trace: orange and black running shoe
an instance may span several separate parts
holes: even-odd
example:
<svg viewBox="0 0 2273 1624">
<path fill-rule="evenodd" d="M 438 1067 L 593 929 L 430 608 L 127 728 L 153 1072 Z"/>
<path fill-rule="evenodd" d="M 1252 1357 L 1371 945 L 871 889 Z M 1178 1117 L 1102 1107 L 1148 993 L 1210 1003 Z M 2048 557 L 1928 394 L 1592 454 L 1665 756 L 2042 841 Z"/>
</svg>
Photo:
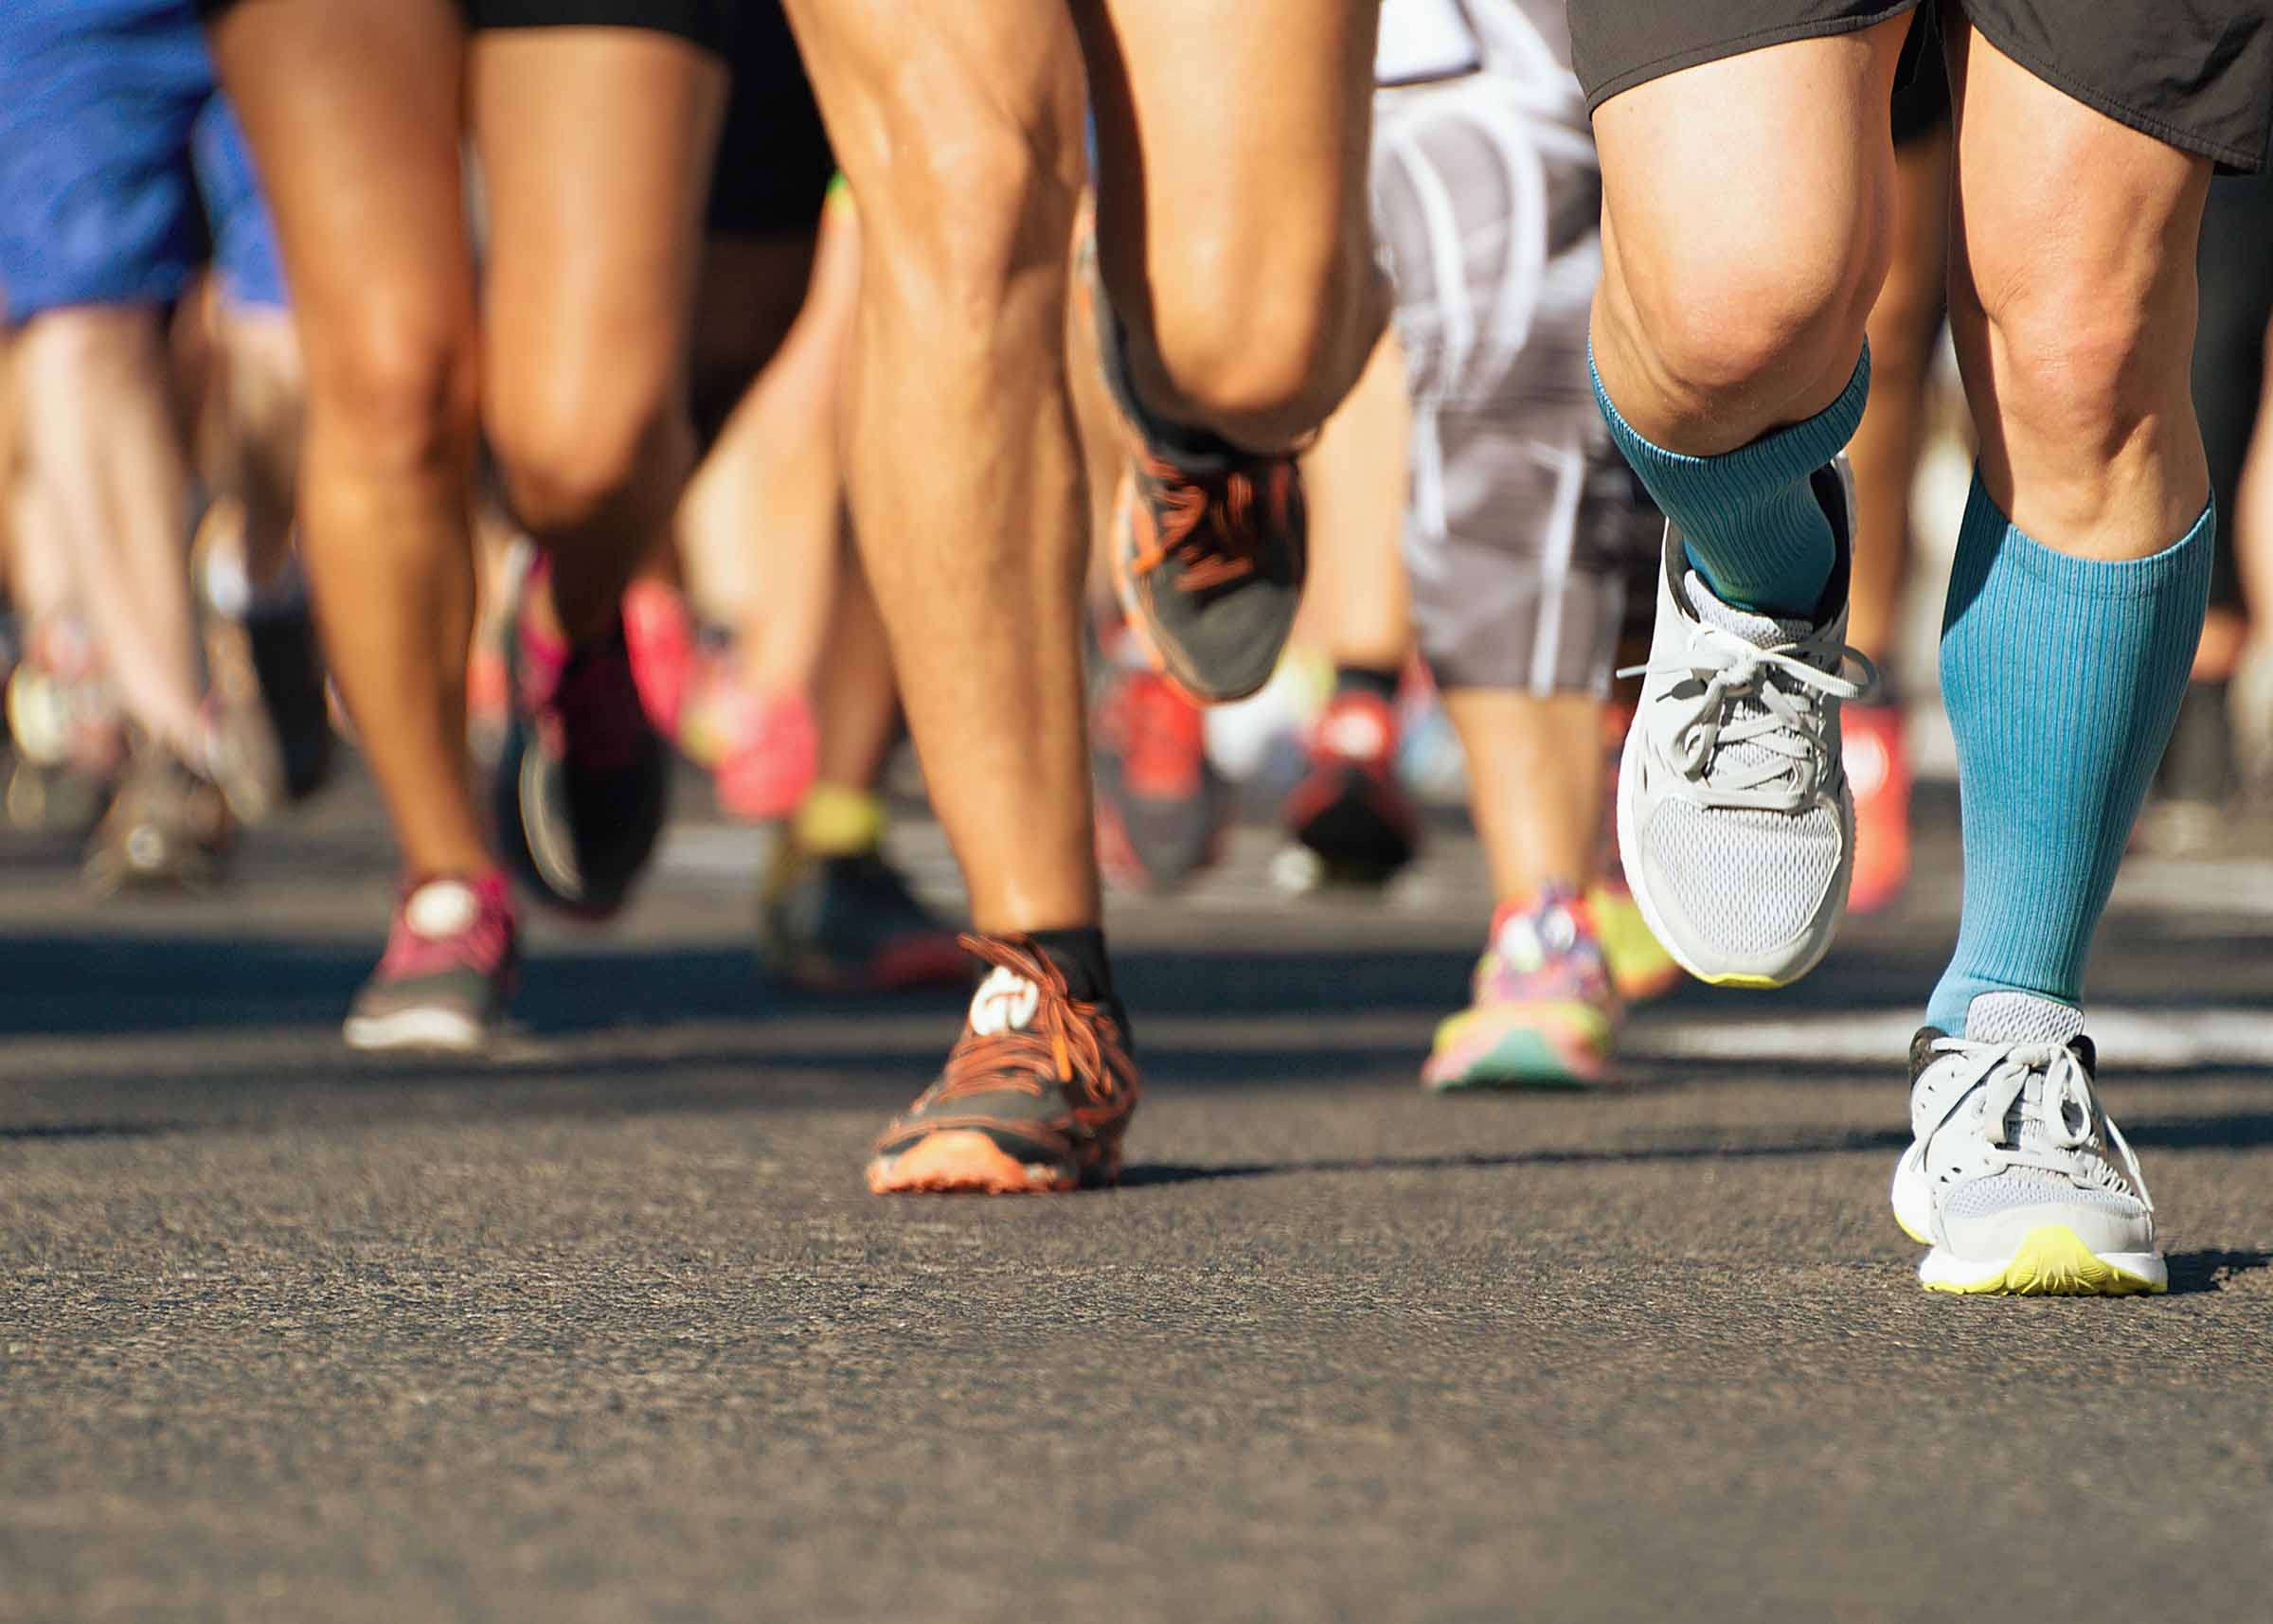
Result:
<svg viewBox="0 0 2273 1624">
<path fill-rule="evenodd" d="M 1306 512 L 1298 468 L 1293 455 L 1226 459 L 1217 467 L 1194 467 L 1148 445 L 1137 448 L 1118 493 L 1110 554 L 1123 608 L 1156 664 L 1199 702 L 1212 704 L 1246 697 L 1269 681 L 1292 630 L 1306 571 Z"/>
<path fill-rule="evenodd" d="M 1124 612 L 1154 662 L 1203 705 L 1244 698 L 1267 683 L 1291 633 L 1307 566 L 1307 515 L 1297 455 L 1251 453 L 1208 432 L 1161 420 L 1140 402 L 1126 373 L 1123 329 L 1099 281 L 1093 239 L 1084 223 L 1079 242 L 1076 293 L 1091 306 L 1101 369 L 1128 433 L 1131 456 L 1118 491 L 1108 552 Z"/>
<path fill-rule="evenodd" d="M 992 969 L 971 1004 L 966 1025 L 939 1079 L 881 1134 L 866 1171 L 868 1187 L 876 1193 L 1047 1193 L 1114 1183 L 1119 1176 L 1122 1136 L 1141 1093 L 1117 1009 L 1072 997 L 1064 974 L 1029 937 L 964 935 L 959 945 Z"/>
</svg>

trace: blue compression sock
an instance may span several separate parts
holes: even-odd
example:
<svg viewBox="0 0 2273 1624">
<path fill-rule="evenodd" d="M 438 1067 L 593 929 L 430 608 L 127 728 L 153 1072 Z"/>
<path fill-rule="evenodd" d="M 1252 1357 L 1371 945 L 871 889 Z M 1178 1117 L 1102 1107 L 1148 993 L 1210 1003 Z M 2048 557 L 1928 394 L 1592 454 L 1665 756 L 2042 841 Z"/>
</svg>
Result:
<svg viewBox="0 0 2273 1624">
<path fill-rule="evenodd" d="M 1614 439 L 1659 508 L 1682 531 L 1689 561 L 1716 596 L 1732 605 L 1779 616 L 1813 619 L 1836 565 L 1836 543 L 1829 521 L 1810 486 L 1810 477 L 1844 447 L 1859 424 L 1870 387 L 1870 356 L 1866 346 L 1848 385 L 1827 408 L 1806 420 L 1774 431 L 1730 453 L 1700 457 L 1664 450 L 1642 437 L 1621 416 L 1604 389 L 1589 348 L 1589 367 L 1598 402 Z"/>
<path fill-rule="evenodd" d="M 1981 992 L 2016 990 L 2079 1005 L 2085 959 L 2129 833 L 2174 725 L 2206 613 L 2215 525 L 2210 507 L 2174 545 L 2142 560 L 2103 562 L 2059 554 L 2015 528 L 1987 493 L 1977 473 L 1959 539 L 1941 646 L 1942 688 L 1958 748 L 1963 844 L 1963 901 L 1957 954 L 1931 995 L 1926 1022 L 1953 1034 L 1962 1033 L 1969 1005 Z"/>
</svg>

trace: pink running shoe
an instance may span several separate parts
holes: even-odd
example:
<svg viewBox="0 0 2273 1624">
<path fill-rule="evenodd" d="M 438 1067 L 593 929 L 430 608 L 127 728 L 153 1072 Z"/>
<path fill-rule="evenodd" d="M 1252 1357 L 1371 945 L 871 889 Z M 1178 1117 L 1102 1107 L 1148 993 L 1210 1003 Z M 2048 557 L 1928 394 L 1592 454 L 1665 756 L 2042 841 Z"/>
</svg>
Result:
<svg viewBox="0 0 2273 1624">
<path fill-rule="evenodd" d="M 347 1044 L 357 1050 L 478 1050 L 496 1028 L 511 990 L 517 963 L 515 920 L 505 875 L 493 870 L 472 878 L 438 877 L 405 884 L 394 917 L 386 952 L 372 977 L 357 994 L 343 1030 Z"/>
</svg>

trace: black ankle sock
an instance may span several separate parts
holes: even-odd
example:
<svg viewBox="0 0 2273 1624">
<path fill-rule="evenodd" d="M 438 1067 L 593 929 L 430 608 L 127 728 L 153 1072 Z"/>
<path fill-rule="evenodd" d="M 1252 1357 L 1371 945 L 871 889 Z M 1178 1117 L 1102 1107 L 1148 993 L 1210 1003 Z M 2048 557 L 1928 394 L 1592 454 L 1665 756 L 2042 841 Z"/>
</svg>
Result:
<svg viewBox="0 0 2273 1624">
<path fill-rule="evenodd" d="M 1336 670 L 1336 694 L 1362 693 L 1370 695 L 1387 704 L 1394 704 L 1401 684 L 1401 672 L 1353 666 L 1341 666 Z"/>
<path fill-rule="evenodd" d="M 1031 940 L 1065 978 L 1069 993 L 1077 1001 L 1102 1005 L 1119 1026 L 1125 1043 L 1131 1041 L 1126 1013 L 1114 990 L 1110 964 L 1101 929 L 1095 927 L 1039 930 L 1029 933 Z"/>
<path fill-rule="evenodd" d="M 1112 977 L 1101 929 L 1095 927 L 1041 930 L 1029 933 L 1034 943 L 1065 977 L 1072 997 L 1086 1002 L 1101 1001 L 1112 997 Z"/>
</svg>

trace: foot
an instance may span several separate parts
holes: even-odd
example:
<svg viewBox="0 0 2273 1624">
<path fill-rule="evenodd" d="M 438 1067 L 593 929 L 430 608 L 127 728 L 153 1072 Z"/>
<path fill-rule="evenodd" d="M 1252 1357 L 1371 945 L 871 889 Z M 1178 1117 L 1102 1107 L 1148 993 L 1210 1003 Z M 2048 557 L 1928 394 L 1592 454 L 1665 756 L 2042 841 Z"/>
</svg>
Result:
<svg viewBox="0 0 2273 1624">
<path fill-rule="evenodd" d="M 516 964 L 516 926 L 503 873 L 493 872 L 470 880 L 443 876 L 406 886 L 398 904 L 384 959 L 356 997 L 344 1026 L 345 1042 L 357 1050 L 474 1050 L 485 1045 L 501 1018 L 511 989 Z"/>
<path fill-rule="evenodd" d="M 1422 1078 L 1424 1086 L 1439 1091 L 1530 1086 L 1566 1087 L 1601 1083 L 1610 1073 L 1620 1011 L 1604 955 L 1586 905 L 1567 893 L 1550 893 L 1533 909 L 1503 908 L 1494 921 L 1491 939 L 1474 973 L 1472 1006 L 1441 1023 Z"/>
<path fill-rule="evenodd" d="M 902 874 L 876 849 L 848 855 L 819 856 L 801 850 L 784 835 L 765 880 L 761 911 L 761 960 L 767 972 L 805 990 L 830 993 L 898 991 L 929 987 L 969 987 L 971 964 L 958 944 L 957 932 L 914 897 Z"/>
<path fill-rule="evenodd" d="M 2152 1207 L 2135 1154 L 2097 1100 L 2094 1047 L 2082 1033 L 2082 1012 L 2063 1004 L 2019 992 L 1997 992 L 1974 999 L 1962 1039 L 1927 1026 L 1917 1035 L 1911 1049 L 1913 1142 L 1898 1164 L 1891 1193 L 1896 1219 L 1907 1235 L 1931 1248 L 1918 1277 L 1930 1290 L 1974 1294 L 2092 1295 L 2163 1292 L 2168 1273 L 2156 1240 Z"/>
<path fill-rule="evenodd" d="M 132 758 L 102 819 L 92 835 L 82 864 L 83 877 L 101 895 L 131 889 L 203 889 L 220 879 L 234 838 L 227 799 L 215 778 L 158 746 L 145 746 Z"/>
<path fill-rule="evenodd" d="M 525 582 L 516 623 L 508 634 L 513 659 L 513 714 L 495 771 L 494 793 L 499 836 L 510 866 L 549 902 L 586 919 L 605 918 L 618 909 L 652 854 L 665 818 L 670 767 L 666 750 L 644 710 L 620 622 L 601 636 L 572 650 L 544 638 L 528 616 L 528 594 L 543 589 L 541 569 Z"/>
<path fill-rule="evenodd" d="M 1101 869 L 1116 885 L 1134 892 L 1159 893 L 1172 890 L 1217 861 L 1231 810 L 1231 794 L 1208 758 L 1203 714 L 1185 692 L 1159 673 L 1140 669 L 1113 675 L 1097 705 L 1093 736 L 1098 851 Z"/>
<path fill-rule="evenodd" d="M 1122 1137 L 1141 1090 L 1116 1007 L 1073 999 L 1063 974 L 1027 937 L 970 936 L 960 938 L 968 951 L 993 969 L 973 999 L 965 1027 L 939 1079 L 880 1136 L 867 1170 L 868 1187 L 875 1192 L 1047 1193 L 1114 1183 L 1119 1171 Z"/>
<path fill-rule="evenodd" d="M 792 815 L 814 782 L 818 767 L 818 732 L 813 709 L 803 693 L 764 693 L 739 688 L 729 694 L 713 694 L 720 738 L 714 759 L 714 793 L 721 811 L 730 817 L 748 822 L 775 822 Z"/>
<path fill-rule="evenodd" d="M 1420 844 L 1420 811 L 1396 774 L 1397 720 L 1393 706 L 1372 693 L 1346 691 L 1335 696 L 1317 721 L 1308 743 L 1309 771 L 1286 799 L 1281 817 L 1292 837 L 1317 856 L 1326 878 L 1360 883 L 1382 883 L 1411 861 Z"/>
<path fill-rule="evenodd" d="M 1910 866 L 1909 809 L 1912 782 L 1905 737 L 1904 714 L 1899 705 L 1872 702 L 1846 706 L 1841 715 L 1842 760 L 1855 805 L 1855 848 L 1849 907 L 1852 912 L 1867 915 L 1893 904 L 1906 888 Z"/>
<path fill-rule="evenodd" d="M 1846 556 L 1852 497 L 1843 464 L 1818 472 L 1816 486 L 1841 541 L 1841 561 L 1823 614 L 1813 623 L 1778 619 L 1724 604 L 1688 566 L 1679 531 L 1667 526 L 1653 645 L 1635 722 L 1628 733 L 1618 784 L 1619 844 L 1626 879 L 1654 935 L 1692 975 L 1718 985 L 1773 988 L 1796 980 L 1821 960 L 1845 912 L 1853 855 L 1854 812 L 1840 753 L 1840 703 L 1863 696 L 1875 678 L 1867 659 L 1844 646 Z"/>
</svg>

